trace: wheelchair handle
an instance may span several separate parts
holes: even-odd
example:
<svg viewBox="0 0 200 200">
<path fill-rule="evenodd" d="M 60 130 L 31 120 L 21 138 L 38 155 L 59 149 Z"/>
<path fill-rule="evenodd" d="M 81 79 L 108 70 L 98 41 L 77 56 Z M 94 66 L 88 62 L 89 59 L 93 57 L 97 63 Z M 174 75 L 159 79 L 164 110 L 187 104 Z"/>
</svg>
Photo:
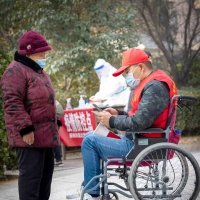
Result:
<svg viewBox="0 0 200 200">
<path fill-rule="evenodd" d="M 182 95 L 178 98 L 181 100 L 186 100 L 193 101 L 197 101 L 197 98 L 193 96 L 182 96 Z"/>
<path fill-rule="evenodd" d="M 172 97 L 171 103 L 173 103 L 174 99 L 179 98 L 177 99 L 181 101 L 182 100 L 194 101 L 197 101 L 197 98 L 193 96 L 181 95 L 176 95 Z"/>
</svg>

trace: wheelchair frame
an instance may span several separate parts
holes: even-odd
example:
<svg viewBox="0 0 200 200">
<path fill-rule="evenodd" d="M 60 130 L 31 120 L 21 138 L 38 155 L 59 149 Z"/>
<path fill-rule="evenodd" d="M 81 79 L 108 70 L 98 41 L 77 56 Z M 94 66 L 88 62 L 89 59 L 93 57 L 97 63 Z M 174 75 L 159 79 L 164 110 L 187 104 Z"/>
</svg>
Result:
<svg viewBox="0 0 200 200">
<path fill-rule="evenodd" d="M 173 131 L 171 125 L 174 126 L 171 123 L 174 114 L 174 101 L 178 99 L 178 105 L 181 108 L 185 106 L 189 109 L 189 107 L 184 104 L 183 101 L 195 101 L 197 99 L 191 96 L 181 96 L 181 95 L 177 95 L 172 98 L 170 102 L 169 114 L 165 130 L 159 128 L 150 128 L 142 131 L 132 132 L 133 139 L 134 140 L 134 146 L 127 155 L 120 158 L 108 158 L 106 162 L 102 161 L 102 173 L 99 175 L 92 178 L 83 189 L 81 194 L 81 200 L 83 200 L 84 194 L 97 188 L 98 186 L 102 185 L 101 187 L 101 200 L 110 200 L 110 194 L 113 194 L 116 200 L 118 197 L 116 193 L 119 193 L 129 198 L 139 199 L 174 199 L 181 196 L 180 193 L 183 191 L 188 180 L 188 170 L 190 169 L 188 167 L 187 160 L 189 160 L 194 168 L 196 178 L 194 191 L 190 200 L 196 200 L 200 190 L 200 169 L 198 164 L 193 155 L 177 145 L 168 141 L 171 131 Z M 152 191 L 160 189 L 162 191 L 162 194 L 156 195 L 142 195 L 139 193 L 145 189 L 137 188 L 137 183 L 136 184 L 137 174 L 137 168 L 145 166 L 140 166 L 143 162 L 147 163 L 147 167 L 151 167 L 152 164 L 156 166 L 159 162 L 163 162 L 162 173 L 166 174 L 166 162 L 169 160 L 172 159 L 176 150 L 178 153 L 176 153 L 178 159 L 180 159 L 181 165 L 183 165 L 182 177 L 185 178 L 178 189 L 175 190 L 175 192 L 170 195 L 167 195 L 168 190 L 173 190 L 173 187 L 167 187 L 167 181 L 170 178 L 166 176 L 161 180 L 158 177 L 155 180 L 152 177 L 149 180 L 147 176 L 147 181 L 154 180 L 156 187 L 146 191 Z M 116 183 L 108 182 L 107 178 L 112 176 L 119 176 L 119 178 L 123 179 L 127 188 L 124 187 Z M 140 133 L 163 133 L 165 137 L 162 138 L 141 138 Z M 98 184 L 92 188 L 87 190 L 88 187 L 95 179 L 101 179 Z M 118 167 L 107 168 L 112 163 L 118 163 Z M 113 185 L 120 189 L 109 189 L 110 185 Z M 115 170 L 116 174 L 108 173 L 108 171 Z M 160 155 L 156 154 L 156 156 L 154 151 L 159 151 Z M 149 157 L 149 154 L 151 151 L 152 157 Z M 148 162 L 153 162 L 148 166 Z M 172 155 L 169 157 L 170 154 L 172 152 Z M 131 168 L 129 167 L 131 162 Z M 122 164 L 123 168 L 120 167 Z M 126 192 L 130 192 L 130 194 Z M 161 185 L 162 187 L 158 186 Z M 162 157 L 164 155 L 164 158 Z"/>
</svg>

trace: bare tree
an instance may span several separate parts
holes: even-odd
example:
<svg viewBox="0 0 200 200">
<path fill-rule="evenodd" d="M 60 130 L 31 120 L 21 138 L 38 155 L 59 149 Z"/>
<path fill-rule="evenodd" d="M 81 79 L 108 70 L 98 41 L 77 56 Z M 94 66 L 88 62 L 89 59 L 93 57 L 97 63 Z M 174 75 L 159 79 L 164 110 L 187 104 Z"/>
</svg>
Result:
<svg viewBox="0 0 200 200">
<path fill-rule="evenodd" d="M 200 51 L 200 26 L 199 19 L 200 11 L 198 7 L 199 0 L 130 0 L 135 6 L 138 12 L 138 17 L 140 21 L 140 24 L 142 19 L 143 25 L 140 31 L 144 31 L 150 35 L 159 48 L 163 53 L 170 66 L 173 78 L 179 88 L 187 84 L 190 69 L 192 65 L 195 60 L 199 55 Z"/>
</svg>

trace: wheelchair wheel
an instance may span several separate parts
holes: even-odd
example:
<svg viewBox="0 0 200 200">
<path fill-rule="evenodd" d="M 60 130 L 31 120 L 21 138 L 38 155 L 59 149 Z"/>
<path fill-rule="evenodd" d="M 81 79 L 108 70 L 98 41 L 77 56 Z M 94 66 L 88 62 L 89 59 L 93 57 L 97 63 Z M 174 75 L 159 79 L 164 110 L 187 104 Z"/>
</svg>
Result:
<svg viewBox="0 0 200 200">
<path fill-rule="evenodd" d="M 109 192 L 109 198 L 110 196 L 109 200 L 119 200 L 117 193 L 113 192 Z M 100 200 L 104 200 L 104 196 L 102 195 L 100 199 Z M 105 199 L 107 200 L 107 198 Z"/>
<path fill-rule="evenodd" d="M 161 199 L 170 200 L 174 199 L 195 200 L 198 196 L 200 189 L 200 169 L 198 164 L 196 160 L 191 153 L 186 151 L 177 145 L 169 143 L 159 143 L 150 146 L 144 149 L 136 158 L 133 163 L 131 167 L 129 178 L 129 184 L 131 193 L 136 200 L 149 199 L 154 199 L 156 200 Z"/>
</svg>

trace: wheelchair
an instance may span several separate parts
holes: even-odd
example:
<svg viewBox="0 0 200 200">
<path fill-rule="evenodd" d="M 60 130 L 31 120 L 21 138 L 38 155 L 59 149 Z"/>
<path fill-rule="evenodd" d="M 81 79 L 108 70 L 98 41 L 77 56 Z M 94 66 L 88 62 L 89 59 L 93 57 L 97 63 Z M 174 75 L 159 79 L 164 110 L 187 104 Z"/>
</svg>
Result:
<svg viewBox="0 0 200 200">
<path fill-rule="evenodd" d="M 177 95 L 171 99 L 169 107 L 168 117 L 165 129 L 155 128 L 150 128 L 142 131 L 132 132 L 132 134 L 134 141 L 134 146 L 127 155 L 117 158 L 107 158 L 106 162 L 102 161 L 101 174 L 92 178 L 89 182 L 83 189 L 81 195 L 81 200 L 83 200 L 84 194 L 93 190 L 101 185 L 101 200 L 119 199 L 118 194 L 130 198 L 137 200 L 150 199 L 157 200 L 161 199 L 168 200 L 178 199 L 185 200 L 193 200 L 197 199 L 200 189 L 200 168 L 198 163 L 192 154 L 181 147 L 178 144 L 180 137 L 180 133 L 178 130 L 174 130 L 174 126 L 176 117 L 176 112 L 177 106 L 182 109 L 184 107 L 190 109 L 185 103 L 185 101 L 196 101 L 196 97 Z M 158 138 L 146 137 L 141 136 L 145 133 L 162 133 L 163 136 Z M 115 176 L 123 180 L 124 184 L 123 185 L 115 182 L 109 182 L 108 179 Z M 88 186 L 96 179 L 100 179 L 99 183 L 94 187 L 87 190 Z"/>
</svg>

